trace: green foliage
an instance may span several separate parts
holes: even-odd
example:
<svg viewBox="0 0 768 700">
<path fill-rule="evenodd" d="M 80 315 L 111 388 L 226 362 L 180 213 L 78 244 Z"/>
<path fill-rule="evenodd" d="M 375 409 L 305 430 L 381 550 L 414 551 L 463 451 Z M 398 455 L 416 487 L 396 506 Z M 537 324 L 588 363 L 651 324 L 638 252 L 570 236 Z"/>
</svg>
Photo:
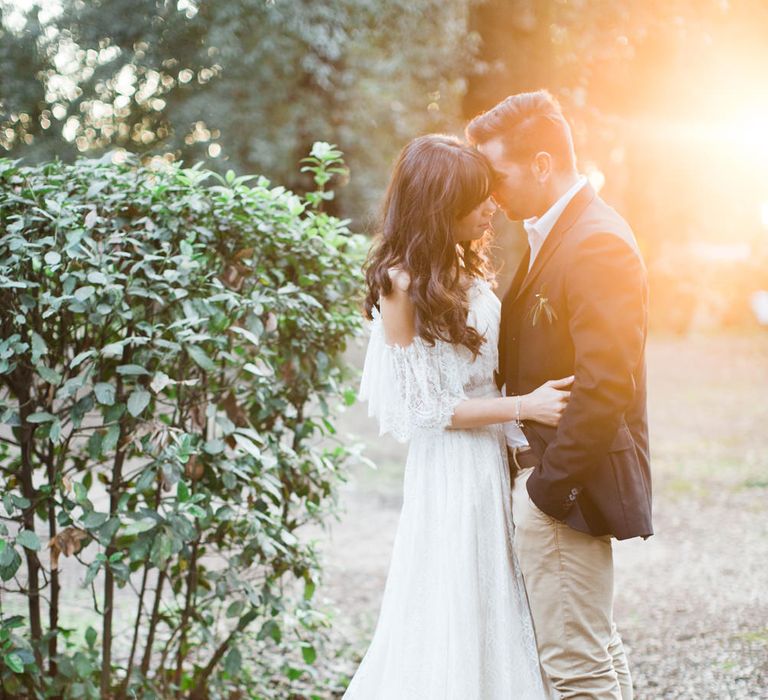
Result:
<svg viewBox="0 0 768 700">
<path fill-rule="evenodd" d="M 414 134 L 456 127 L 466 70 L 475 41 L 467 31 L 467 0 L 330 0 L 326 2 L 249 0 L 165 2 L 161 0 L 113 0 L 97 3 L 61 0 L 61 12 L 48 12 L 42 33 L 36 11 L 28 13 L 22 28 L 6 29 L 7 58 L 2 75 L 17 76 L 4 118 L 0 108 L 0 142 L 14 156 L 50 158 L 53 153 L 69 161 L 79 150 L 97 154 L 115 146 L 148 156 L 170 152 L 187 163 L 207 159 L 211 168 L 263 173 L 299 191 L 309 183 L 297 173 L 297 164 L 316 138 L 341 144 L 355 176 L 344 194 L 343 213 L 350 216 L 366 216 L 377 199 L 395 154 Z M 42 65 L 39 70 L 29 71 L 29 58 Z"/>
<path fill-rule="evenodd" d="M 101 159 L 28 167 L 0 159 L 0 422 L 0 478 L 5 524 L 0 523 L 0 576 L 4 583 L 3 601 L 20 607 L 19 584 L 29 615 L 0 618 L 0 671 L 7 698 L 26 692 L 66 698 L 130 697 L 165 698 L 182 691 L 191 698 L 223 697 L 221 688 L 237 686 L 247 645 L 293 644 L 298 651 L 311 649 L 323 620 L 311 608 L 318 569 L 314 551 L 296 532 L 305 523 L 322 520 L 333 506 L 334 488 L 351 453 L 334 435 L 331 405 L 346 400 L 345 374 L 339 355 L 361 324 L 357 303 L 364 239 L 351 234 L 343 222 L 318 210 L 330 175 L 342 167 L 338 150 L 318 143 L 309 162 L 320 197 L 303 199 L 261 177 L 221 176 L 198 167 L 153 169 Z M 91 602 L 101 630 L 59 622 L 70 594 Z M 76 571 L 87 595 L 62 589 L 59 568 Z M 290 597 L 291 582 L 301 582 L 310 595 Z"/>
<path fill-rule="evenodd" d="M 318 189 L 313 192 L 309 192 L 304 196 L 313 208 L 320 209 L 325 201 L 330 201 L 334 199 L 335 194 L 333 190 L 326 190 L 326 186 L 334 175 L 348 176 L 348 169 L 343 165 L 342 152 L 337 150 L 335 146 L 322 142 L 317 142 L 313 147 L 308 157 L 301 160 L 305 165 L 301 168 L 301 172 L 310 172 Z"/>
</svg>

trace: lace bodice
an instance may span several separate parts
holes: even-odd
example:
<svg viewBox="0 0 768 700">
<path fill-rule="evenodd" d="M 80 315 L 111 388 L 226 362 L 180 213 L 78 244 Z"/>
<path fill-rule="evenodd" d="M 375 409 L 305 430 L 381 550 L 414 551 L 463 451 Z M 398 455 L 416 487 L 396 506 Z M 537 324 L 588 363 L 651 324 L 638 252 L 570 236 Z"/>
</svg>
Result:
<svg viewBox="0 0 768 700">
<path fill-rule="evenodd" d="M 368 401 L 368 415 L 379 419 L 380 434 L 389 433 L 403 443 L 417 432 L 443 430 L 449 425 L 456 405 L 467 398 L 489 395 L 496 390 L 492 379 L 498 363 L 498 336 L 500 312 L 500 303 L 487 281 L 475 278 L 470 288 L 468 323 L 486 338 L 476 359 L 467 347 L 438 340 L 431 346 L 418 336 L 406 347 L 386 343 L 382 318 L 374 307 L 371 333 L 358 398 Z"/>
</svg>

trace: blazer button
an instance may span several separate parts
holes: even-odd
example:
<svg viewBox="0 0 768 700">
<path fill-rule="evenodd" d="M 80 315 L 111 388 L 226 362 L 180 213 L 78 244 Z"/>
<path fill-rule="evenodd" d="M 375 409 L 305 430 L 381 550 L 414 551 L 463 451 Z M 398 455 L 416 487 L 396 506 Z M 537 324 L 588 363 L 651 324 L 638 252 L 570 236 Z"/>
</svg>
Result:
<svg viewBox="0 0 768 700">
<path fill-rule="evenodd" d="M 572 492 L 569 496 L 569 500 L 572 502 L 576 500 L 576 497 Z"/>
<path fill-rule="evenodd" d="M 573 497 L 574 495 L 574 497 L 578 495 L 579 491 L 575 488 L 576 487 L 572 488 L 570 492 Z"/>
</svg>

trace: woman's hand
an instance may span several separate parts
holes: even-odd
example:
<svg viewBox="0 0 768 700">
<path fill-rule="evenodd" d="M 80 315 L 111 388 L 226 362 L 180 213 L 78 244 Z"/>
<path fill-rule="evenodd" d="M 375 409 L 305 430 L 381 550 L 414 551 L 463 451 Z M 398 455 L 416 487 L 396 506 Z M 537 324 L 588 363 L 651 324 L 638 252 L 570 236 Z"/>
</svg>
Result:
<svg viewBox="0 0 768 700">
<path fill-rule="evenodd" d="M 451 429 L 474 429 L 489 425 L 514 421 L 518 418 L 553 426 L 557 425 L 566 407 L 570 394 L 566 389 L 572 384 L 574 376 L 562 379 L 549 381 L 531 393 L 521 396 L 511 396 L 467 399 L 459 402 L 454 411 L 450 426 Z M 520 410 L 518 416 L 518 401 Z"/>
<path fill-rule="evenodd" d="M 574 380 L 574 375 L 561 379 L 548 381 L 532 392 L 521 397 L 520 414 L 520 420 L 528 420 L 554 427 L 558 425 L 570 397 L 570 388 Z"/>
</svg>

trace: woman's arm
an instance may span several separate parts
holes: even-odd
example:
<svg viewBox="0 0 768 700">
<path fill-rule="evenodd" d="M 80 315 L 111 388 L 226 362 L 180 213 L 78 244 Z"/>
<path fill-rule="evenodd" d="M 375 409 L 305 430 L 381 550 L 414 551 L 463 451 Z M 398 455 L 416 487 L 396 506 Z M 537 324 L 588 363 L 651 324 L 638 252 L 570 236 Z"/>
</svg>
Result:
<svg viewBox="0 0 768 700">
<path fill-rule="evenodd" d="M 454 429 L 470 429 L 498 423 L 504 423 L 516 420 L 531 420 L 548 425 L 557 425 L 571 393 L 565 390 L 572 384 L 573 376 L 565 379 L 549 381 L 531 393 L 518 397 L 502 397 L 469 399 L 459 402 L 455 409 L 450 427 Z M 408 291 L 410 280 L 406 272 L 392 270 L 390 274 L 393 283 L 391 292 L 380 300 L 381 313 L 387 342 L 405 347 L 411 343 L 415 336 L 415 310 Z"/>
<path fill-rule="evenodd" d="M 407 272 L 391 269 L 389 273 L 392 284 L 391 292 L 387 295 L 380 298 L 380 308 L 385 336 L 388 344 L 393 344 L 405 347 L 411 343 L 415 336 L 415 308 L 408 292 L 410 285 L 410 278 Z"/>
<path fill-rule="evenodd" d="M 558 380 L 550 380 L 529 394 L 518 396 L 470 399 L 463 401 L 456 406 L 451 424 L 451 429 L 471 429 L 497 423 L 504 423 L 517 420 L 523 421 L 530 420 L 547 425 L 556 426 L 566 407 L 571 393 L 566 390 L 573 381 L 573 376 Z"/>
</svg>

